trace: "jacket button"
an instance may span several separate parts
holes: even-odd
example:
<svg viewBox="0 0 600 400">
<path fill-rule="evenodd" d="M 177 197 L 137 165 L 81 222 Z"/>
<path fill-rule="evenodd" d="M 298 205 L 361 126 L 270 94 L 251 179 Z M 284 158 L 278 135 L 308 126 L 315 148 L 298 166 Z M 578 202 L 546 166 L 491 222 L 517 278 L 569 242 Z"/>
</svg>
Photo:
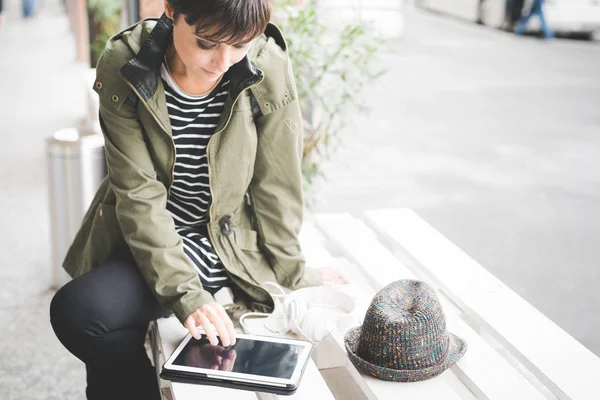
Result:
<svg viewBox="0 0 600 400">
<path fill-rule="evenodd" d="M 221 228 L 221 233 L 224 235 L 229 235 L 233 233 L 232 229 L 231 228 L 231 218 L 228 216 L 224 216 L 226 217 L 221 218 L 219 222 L 219 224 Z"/>
<path fill-rule="evenodd" d="M 119 97 L 117 95 L 113 95 L 112 97 L 112 101 L 115 102 L 115 103 L 119 101 Z"/>
<path fill-rule="evenodd" d="M 102 82 L 98 81 L 97 81 L 95 85 L 95 86 L 97 89 L 101 89 L 103 85 Z"/>
<path fill-rule="evenodd" d="M 102 217 L 103 215 L 103 211 L 101 206 L 99 209 L 98 215 L 99 213 L 99 217 Z"/>
</svg>

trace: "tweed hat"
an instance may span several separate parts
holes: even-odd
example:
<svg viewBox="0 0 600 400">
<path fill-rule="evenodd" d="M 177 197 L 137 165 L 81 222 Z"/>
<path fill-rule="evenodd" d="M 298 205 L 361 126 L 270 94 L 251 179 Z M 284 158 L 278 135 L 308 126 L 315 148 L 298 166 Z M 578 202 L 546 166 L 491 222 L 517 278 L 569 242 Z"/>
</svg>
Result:
<svg viewBox="0 0 600 400">
<path fill-rule="evenodd" d="M 362 326 L 351 328 L 345 335 L 345 346 L 352 363 L 360 370 L 382 380 L 405 382 L 421 381 L 437 376 L 456 363 L 466 353 L 467 345 L 464 340 L 447 331 L 445 316 L 434 289 L 425 282 L 413 280 L 399 280 L 388 285 L 378 292 L 372 301 L 366 313 Z"/>
</svg>

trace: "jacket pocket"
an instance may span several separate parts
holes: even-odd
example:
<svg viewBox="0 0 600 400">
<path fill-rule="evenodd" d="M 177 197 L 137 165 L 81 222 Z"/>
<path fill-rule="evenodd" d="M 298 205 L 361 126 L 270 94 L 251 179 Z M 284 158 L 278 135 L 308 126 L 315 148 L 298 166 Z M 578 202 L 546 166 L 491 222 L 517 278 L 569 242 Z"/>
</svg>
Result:
<svg viewBox="0 0 600 400">
<path fill-rule="evenodd" d="M 101 203 L 96 211 L 92 224 L 90 239 L 88 243 L 92 262 L 92 266 L 96 267 L 104 263 L 117 248 L 119 246 L 124 245 L 124 241 L 116 215 L 115 204 L 111 204 Z"/>
<path fill-rule="evenodd" d="M 225 251 L 232 254 L 228 254 L 232 263 L 227 267 L 231 272 L 245 280 L 245 281 L 257 286 L 266 281 L 274 281 L 275 277 L 265 256 L 260 249 L 257 232 L 252 230 L 235 228 L 232 235 L 221 236 L 225 243 Z"/>
<path fill-rule="evenodd" d="M 234 231 L 235 242 L 239 248 L 244 250 L 257 252 L 261 251 L 258 242 L 258 236 L 257 232 L 252 230 L 236 228 Z"/>
</svg>

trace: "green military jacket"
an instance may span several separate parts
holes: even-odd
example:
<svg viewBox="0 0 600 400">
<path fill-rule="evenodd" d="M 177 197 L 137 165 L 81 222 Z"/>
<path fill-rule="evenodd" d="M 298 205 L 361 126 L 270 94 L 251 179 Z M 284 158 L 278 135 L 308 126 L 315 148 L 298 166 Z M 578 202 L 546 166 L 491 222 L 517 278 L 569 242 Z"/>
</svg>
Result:
<svg viewBox="0 0 600 400">
<path fill-rule="evenodd" d="M 278 28 L 270 23 L 264 34 L 257 39 L 247 57 L 231 67 L 230 90 L 220 122 L 206 148 L 212 201 L 209 210 L 208 232 L 210 240 L 235 286 L 235 301 L 240 312 L 247 309 L 270 312 L 273 307 L 273 299 L 260 285 L 266 281 L 273 281 L 291 289 L 320 284 L 320 276 L 316 269 L 306 268 L 298 237 L 303 211 L 301 164 L 303 133 L 297 93 L 285 42 Z M 172 34 L 172 22 L 164 15 L 159 19 L 144 20 L 111 38 L 97 64 L 94 88 L 100 99 L 100 122 L 104 138 L 108 175 L 101 184 L 64 261 L 65 270 L 75 278 L 102 264 L 115 251 L 129 247 L 143 277 L 161 304 L 173 311 L 181 322 L 200 306 L 215 300 L 203 288 L 191 261 L 184 253 L 182 240 L 166 207 L 173 178 L 175 151 L 162 81 L 159 70 Z"/>
</svg>

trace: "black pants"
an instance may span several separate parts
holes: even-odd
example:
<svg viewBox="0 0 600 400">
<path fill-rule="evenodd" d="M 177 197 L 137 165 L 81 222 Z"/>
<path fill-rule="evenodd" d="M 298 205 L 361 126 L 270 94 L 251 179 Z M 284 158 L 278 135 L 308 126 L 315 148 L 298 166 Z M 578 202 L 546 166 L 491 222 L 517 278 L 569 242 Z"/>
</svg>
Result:
<svg viewBox="0 0 600 400">
<path fill-rule="evenodd" d="M 87 376 L 87 399 L 92 400 L 142 399 L 147 400 L 160 399 L 159 391 L 155 371 L 148 358 L 144 347 L 144 343 L 149 321 L 170 314 L 168 310 L 160 306 L 142 278 L 130 253 L 115 255 L 106 263 L 69 282 L 56 293 L 50 305 L 50 315 L 52 327 L 59 340 L 69 351 L 86 364 Z"/>
</svg>

